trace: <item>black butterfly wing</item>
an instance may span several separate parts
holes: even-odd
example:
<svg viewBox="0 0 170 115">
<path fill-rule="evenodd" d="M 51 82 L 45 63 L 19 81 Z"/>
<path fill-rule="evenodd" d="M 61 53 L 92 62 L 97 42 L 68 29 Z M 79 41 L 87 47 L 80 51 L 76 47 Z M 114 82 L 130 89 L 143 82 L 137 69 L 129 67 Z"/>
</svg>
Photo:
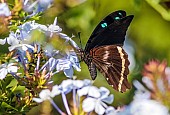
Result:
<svg viewBox="0 0 170 115">
<path fill-rule="evenodd" d="M 87 43 L 84 51 L 87 52 L 88 52 L 93 48 L 105 45 L 120 44 L 122 44 L 122 46 L 125 39 L 126 31 L 131 22 L 133 18 L 133 15 L 127 16 L 125 11 L 119 10 L 121 11 L 117 11 L 110 14 L 101 21 L 97 26 L 95 30 L 94 30 Z"/>
<path fill-rule="evenodd" d="M 116 90 L 121 92 L 125 92 L 127 90 L 125 89 L 130 89 L 130 84 L 128 83 L 127 76 L 129 74 L 129 70 L 128 68 L 129 64 L 130 64 L 128 60 L 128 56 L 124 50 L 123 51 L 122 46 L 114 45 L 108 45 L 106 46 L 102 46 L 95 48 L 94 48 L 90 51 L 90 55 L 94 58 L 92 58 L 92 62 L 96 67 L 105 77 L 108 83 L 109 84 Z"/>
<path fill-rule="evenodd" d="M 126 12 L 121 10 L 113 12 L 104 18 L 96 27 L 90 37 L 91 38 L 95 37 L 97 34 L 104 30 L 105 27 L 102 27 L 102 24 L 106 23 L 108 25 L 105 25 L 106 27 L 113 23 L 116 19 L 118 19 L 122 18 L 126 16 Z"/>
<path fill-rule="evenodd" d="M 93 80 L 96 78 L 97 74 L 96 68 L 104 75 L 108 83 L 116 90 L 122 92 L 124 92 L 131 87 L 129 83 L 128 84 L 127 76 L 129 72 L 128 66 L 129 66 L 128 56 L 122 48 L 124 42 L 127 29 L 131 22 L 134 16 L 132 15 L 126 16 L 126 12 L 121 10 L 117 11 L 110 14 L 101 21 L 97 26 L 90 37 L 86 45 L 85 49 L 83 53 L 83 59 L 88 66 L 91 76 Z"/>
</svg>

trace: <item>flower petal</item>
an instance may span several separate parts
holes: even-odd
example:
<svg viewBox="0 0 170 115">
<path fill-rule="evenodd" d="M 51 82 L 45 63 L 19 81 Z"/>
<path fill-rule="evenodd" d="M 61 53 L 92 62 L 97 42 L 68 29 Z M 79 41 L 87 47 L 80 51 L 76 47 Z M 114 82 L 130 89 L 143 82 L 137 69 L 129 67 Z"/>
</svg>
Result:
<svg viewBox="0 0 170 115">
<path fill-rule="evenodd" d="M 0 68 L 0 78 L 1 80 L 5 78 L 7 74 L 7 69 L 6 68 L 2 68 L 1 70 Z"/>
<path fill-rule="evenodd" d="M 70 92 L 72 90 L 73 86 L 73 81 L 70 79 L 66 80 L 63 80 L 63 81 L 60 86 L 61 91 L 65 93 L 66 94 Z"/>
<path fill-rule="evenodd" d="M 3 45 L 6 43 L 6 38 L 4 39 L 0 39 L 0 44 Z"/>
<path fill-rule="evenodd" d="M 90 96 L 97 98 L 100 97 L 100 93 L 97 87 L 93 86 L 85 86 L 87 87 L 83 87 L 83 88 L 78 90 L 77 93 L 79 96 L 87 95 Z"/>
<path fill-rule="evenodd" d="M 99 103 L 101 102 L 97 102 L 95 105 L 95 112 L 101 115 L 103 115 L 105 111 L 105 109 L 102 105 L 102 104 Z M 90 104 L 89 103 L 89 105 L 90 105 Z"/>
<path fill-rule="evenodd" d="M 64 69 L 64 74 L 67 76 L 65 77 L 72 78 L 73 76 L 73 71 L 72 67 L 69 69 Z"/>
<path fill-rule="evenodd" d="M 40 98 L 33 98 L 33 101 L 38 102 L 36 103 L 40 103 L 44 101 Z"/>
<path fill-rule="evenodd" d="M 116 111 L 114 107 L 110 106 L 106 108 L 105 114 L 108 115 L 116 115 Z"/>
<path fill-rule="evenodd" d="M 58 85 L 54 85 L 52 88 L 51 95 L 51 97 L 55 97 L 55 96 L 60 94 L 61 93 L 59 89 L 59 86 Z"/>
<path fill-rule="evenodd" d="M 90 86 L 88 93 L 88 95 L 92 97 L 99 98 L 101 96 L 98 88 L 94 86 Z"/>
<path fill-rule="evenodd" d="M 99 87 L 101 88 L 99 90 L 101 94 L 101 98 L 107 98 L 110 92 L 107 88 L 103 87 Z"/>
<path fill-rule="evenodd" d="M 12 72 L 16 73 L 18 69 L 18 67 L 17 66 L 13 66 L 14 64 L 15 63 L 12 63 L 8 64 L 8 68 L 7 66 L 8 72 Z"/>
<path fill-rule="evenodd" d="M 85 99 L 84 98 L 82 106 L 84 111 L 86 112 L 90 112 L 94 110 L 96 102 L 96 99 L 89 97 Z"/>
<path fill-rule="evenodd" d="M 83 85 L 84 85 L 82 80 L 74 80 L 73 83 L 74 87 L 79 88 L 83 87 Z"/>
<path fill-rule="evenodd" d="M 39 97 L 43 100 L 51 99 L 50 98 L 50 93 L 51 93 L 49 89 L 45 89 L 43 90 L 39 93 Z"/>
<path fill-rule="evenodd" d="M 112 103 L 114 98 L 113 94 L 111 94 L 111 95 L 106 97 L 102 99 L 102 101 L 107 103 L 110 104 Z"/>
</svg>

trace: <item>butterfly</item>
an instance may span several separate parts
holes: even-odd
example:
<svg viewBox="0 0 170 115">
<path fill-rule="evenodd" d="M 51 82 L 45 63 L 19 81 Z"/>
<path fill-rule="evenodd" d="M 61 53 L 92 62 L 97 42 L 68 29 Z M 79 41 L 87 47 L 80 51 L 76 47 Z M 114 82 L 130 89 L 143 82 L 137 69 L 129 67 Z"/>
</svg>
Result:
<svg viewBox="0 0 170 115">
<path fill-rule="evenodd" d="M 86 45 L 84 50 L 79 48 L 79 52 L 82 60 L 87 64 L 92 80 L 94 80 L 97 76 L 97 69 L 102 73 L 109 85 L 110 85 L 116 90 L 120 92 L 125 92 L 126 90 L 131 88 L 131 85 L 128 83 L 127 76 L 129 74 L 129 70 L 128 67 L 130 63 L 128 59 L 128 55 L 127 54 L 122 47 L 125 40 L 125 38 L 126 32 L 134 16 L 132 15 L 126 16 L 126 12 L 122 10 L 117 11 L 113 12 L 104 18 L 97 26 L 92 33 Z"/>
</svg>

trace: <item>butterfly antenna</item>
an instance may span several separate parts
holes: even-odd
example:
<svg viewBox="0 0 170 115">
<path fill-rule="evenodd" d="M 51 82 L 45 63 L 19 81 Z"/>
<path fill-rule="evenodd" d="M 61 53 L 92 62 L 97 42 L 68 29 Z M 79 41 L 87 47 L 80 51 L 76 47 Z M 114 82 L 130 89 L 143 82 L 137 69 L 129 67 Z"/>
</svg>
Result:
<svg viewBox="0 0 170 115">
<path fill-rule="evenodd" d="M 80 44 L 80 48 L 82 49 L 82 45 L 81 38 L 80 36 L 81 32 L 78 32 L 78 36 Z"/>
</svg>

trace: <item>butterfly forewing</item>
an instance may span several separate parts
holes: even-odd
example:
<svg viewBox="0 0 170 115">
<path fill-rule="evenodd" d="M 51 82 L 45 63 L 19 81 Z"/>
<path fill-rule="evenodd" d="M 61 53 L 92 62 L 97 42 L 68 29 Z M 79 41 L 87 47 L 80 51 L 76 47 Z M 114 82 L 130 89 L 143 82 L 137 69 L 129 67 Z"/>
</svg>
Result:
<svg viewBox="0 0 170 115">
<path fill-rule="evenodd" d="M 90 50 L 90 49 L 101 46 L 106 45 L 118 44 L 122 44 L 122 46 L 125 39 L 126 31 L 128 27 L 129 26 L 131 21 L 132 21 L 133 17 L 131 14 L 130 16 L 124 17 L 119 17 L 119 19 L 115 19 L 114 18 L 116 18 L 117 17 L 113 17 L 114 21 L 106 26 L 107 27 L 99 27 L 102 29 L 97 29 L 97 30 L 95 29 L 93 33 L 90 37 L 86 45 L 85 50 L 87 52 L 91 51 Z M 112 13 L 105 18 L 107 18 L 109 16 L 115 14 L 113 13 Z M 101 24 L 97 25 L 100 26 L 101 26 Z M 116 16 L 118 15 L 113 15 Z M 106 21 L 105 23 L 107 23 Z M 104 25 L 104 22 L 103 23 Z"/>
<path fill-rule="evenodd" d="M 126 12 L 122 10 L 117 11 L 113 12 L 104 18 L 96 27 L 90 37 L 91 38 L 92 38 L 94 37 L 106 28 L 103 27 L 104 26 L 108 26 L 114 22 L 116 17 L 118 18 L 122 18 L 126 16 Z M 101 25 L 103 24 L 103 26 Z"/>
<path fill-rule="evenodd" d="M 129 67 L 129 64 L 128 57 L 126 53 L 122 48 L 121 46 L 115 45 L 110 45 L 106 46 L 102 46 L 95 48 L 94 48 L 90 51 L 90 55 L 93 57 L 92 62 L 93 63 L 95 64 L 97 68 L 105 77 L 108 83 L 116 90 L 122 92 L 123 92 L 127 91 L 125 90 L 130 88 L 130 85 L 127 80 L 127 76 L 129 72 L 128 65 Z"/>
</svg>

